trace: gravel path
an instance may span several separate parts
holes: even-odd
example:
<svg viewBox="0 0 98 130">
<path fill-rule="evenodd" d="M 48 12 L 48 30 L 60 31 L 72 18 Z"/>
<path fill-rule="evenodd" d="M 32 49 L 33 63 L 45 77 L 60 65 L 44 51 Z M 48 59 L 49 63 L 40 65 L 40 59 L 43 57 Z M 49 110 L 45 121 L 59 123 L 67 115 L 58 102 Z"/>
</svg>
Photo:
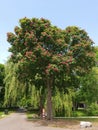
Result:
<svg viewBox="0 0 98 130">
<path fill-rule="evenodd" d="M 11 115 L 4 118 L 0 119 L 0 130 L 70 130 L 68 129 L 58 128 L 48 127 L 42 126 L 38 124 L 34 123 L 31 122 L 26 120 L 26 115 L 22 113 L 13 113 L 15 114 L 11 114 Z"/>
</svg>

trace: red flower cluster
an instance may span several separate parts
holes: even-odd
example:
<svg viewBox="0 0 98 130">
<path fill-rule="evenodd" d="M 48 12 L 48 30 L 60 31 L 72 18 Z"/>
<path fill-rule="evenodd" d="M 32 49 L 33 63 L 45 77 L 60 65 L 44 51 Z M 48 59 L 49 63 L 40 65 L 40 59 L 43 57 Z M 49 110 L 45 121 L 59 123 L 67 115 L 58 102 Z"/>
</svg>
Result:
<svg viewBox="0 0 98 130">
<path fill-rule="evenodd" d="M 29 51 L 27 52 L 26 52 L 25 56 L 29 58 L 31 57 L 32 53 L 33 52 Z"/>
<path fill-rule="evenodd" d="M 62 55 L 63 54 L 58 54 L 58 57 L 61 57 Z"/>
<path fill-rule="evenodd" d="M 46 73 L 47 74 L 55 72 L 59 72 L 59 69 L 53 65 L 50 64 L 47 66 Z"/>
<path fill-rule="evenodd" d="M 64 61 L 62 62 L 61 63 L 61 64 L 66 65 L 67 65 L 69 64 L 65 61 Z"/>
<path fill-rule="evenodd" d="M 56 69 L 54 66 L 53 70 L 56 72 L 58 72 L 59 71 L 57 67 Z"/>
</svg>

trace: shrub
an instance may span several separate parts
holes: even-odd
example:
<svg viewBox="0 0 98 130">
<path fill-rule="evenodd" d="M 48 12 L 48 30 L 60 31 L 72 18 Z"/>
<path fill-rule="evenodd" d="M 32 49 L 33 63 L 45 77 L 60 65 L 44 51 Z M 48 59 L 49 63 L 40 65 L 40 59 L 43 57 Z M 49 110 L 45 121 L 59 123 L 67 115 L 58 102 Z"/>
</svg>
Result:
<svg viewBox="0 0 98 130">
<path fill-rule="evenodd" d="M 98 104 L 97 103 L 93 103 L 88 107 L 87 111 L 88 115 L 93 116 L 97 116 L 98 114 Z"/>
</svg>

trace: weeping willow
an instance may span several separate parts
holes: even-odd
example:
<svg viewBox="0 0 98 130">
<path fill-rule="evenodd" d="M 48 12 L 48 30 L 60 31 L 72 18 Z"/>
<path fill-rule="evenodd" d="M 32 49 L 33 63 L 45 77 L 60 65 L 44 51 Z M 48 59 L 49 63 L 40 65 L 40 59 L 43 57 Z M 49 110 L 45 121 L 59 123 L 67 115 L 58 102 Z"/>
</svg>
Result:
<svg viewBox="0 0 98 130">
<path fill-rule="evenodd" d="M 5 66 L 5 80 L 4 78 L 5 86 L 5 100 L 4 105 L 8 105 L 9 103 L 9 105 L 13 104 L 13 106 L 16 99 L 17 94 L 16 96 L 17 91 L 16 93 L 17 87 L 14 86 L 17 86 L 18 82 L 17 82 L 15 73 L 15 69 L 16 65 L 15 67 L 12 63 L 7 63 Z"/>
<path fill-rule="evenodd" d="M 55 117 L 56 116 L 65 116 L 70 117 L 72 114 L 72 110 L 73 104 L 72 99 L 74 95 L 74 92 L 72 90 L 68 89 L 68 93 L 60 92 L 56 87 L 55 94 L 52 99 L 53 103 L 53 108 Z"/>
<path fill-rule="evenodd" d="M 26 84 L 24 83 L 22 83 L 18 80 L 16 72 L 17 68 L 17 64 L 13 64 L 12 62 L 8 62 L 5 66 L 5 80 L 4 78 L 5 86 L 5 96 L 4 100 L 5 98 L 4 102 L 4 106 L 16 106 L 19 102 L 19 101 L 26 96 L 24 96 L 25 94 L 26 88 Z"/>
<path fill-rule="evenodd" d="M 40 106 L 40 102 L 43 94 L 44 97 L 45 98 L 44 94 L 43 93 L 43 87 L 39 87 L 39 89 L 29 82 L 24 82 L 24 83 L 18 80 L 20 79 L 17 78 L 17 74 L 16 72 L 18 65 L 19 64 L 13 64 L 12 62 L 8 62 L 5 66 L 5 80 L 4 78 L 5 86 L 5 95 L 4 106 L 33 106 L 33 108 L 38 108 Z"/>
<path fill-rule="evenodd" d="M 39 106 L 40 98 L 39 94 L 40 96 L 40 91 L 37 89 L 36 88 L 33 84 L 31 92 L 31 103 L 34 108 L 38 108 Z"/>
</svg>

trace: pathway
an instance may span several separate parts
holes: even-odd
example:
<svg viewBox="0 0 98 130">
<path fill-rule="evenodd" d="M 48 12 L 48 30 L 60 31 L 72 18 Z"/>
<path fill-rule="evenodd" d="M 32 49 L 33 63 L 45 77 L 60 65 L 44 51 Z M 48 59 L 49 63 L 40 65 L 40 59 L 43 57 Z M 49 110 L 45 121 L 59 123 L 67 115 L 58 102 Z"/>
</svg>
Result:
<svg viewBox="0 0 98 130">
<path fill-rule="evenodd" d="M 64 130 L 66 129 L 60 128 L 47 127 L 43 126 L 39 125 L 40 124 L 32 123 L 31 121 L 27 121 L 26 119 L 26 115 L 23 113 L 16 113 L 12 114 L 4 118 L 0 119 L 0 130 Z M 68 129 L 65 130 L 69 130 L 70 129 Z"/>
</svg>

